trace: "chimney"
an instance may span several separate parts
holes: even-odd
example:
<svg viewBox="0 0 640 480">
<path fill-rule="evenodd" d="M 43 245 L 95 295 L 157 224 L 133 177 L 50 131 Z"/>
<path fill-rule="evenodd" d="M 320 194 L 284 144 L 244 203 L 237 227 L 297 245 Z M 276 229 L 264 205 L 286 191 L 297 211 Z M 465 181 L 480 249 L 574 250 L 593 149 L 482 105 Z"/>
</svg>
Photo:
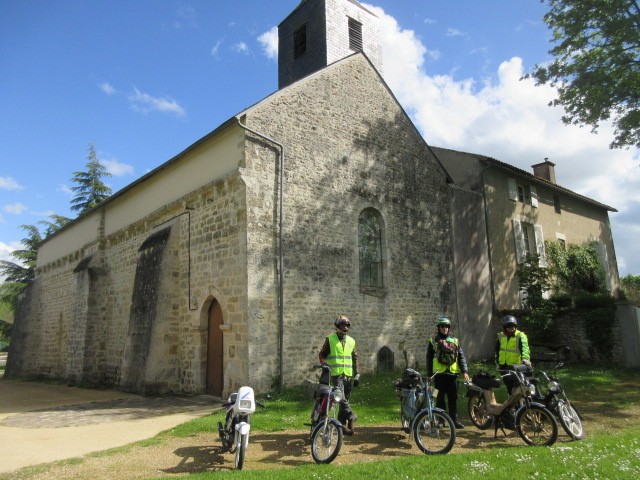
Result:
<svg viewBox="0 0 640 480">
<path fill-rule="evenodd" d="M 555 184 L 556 182 L 555 171 L 554 167 L 556 167 L 554 163 L 545 158 L 543 162 L 538 164 L 532 165 L 533 170 L 533 174 L 537 177 L 541 178 Z"/>
</svg>

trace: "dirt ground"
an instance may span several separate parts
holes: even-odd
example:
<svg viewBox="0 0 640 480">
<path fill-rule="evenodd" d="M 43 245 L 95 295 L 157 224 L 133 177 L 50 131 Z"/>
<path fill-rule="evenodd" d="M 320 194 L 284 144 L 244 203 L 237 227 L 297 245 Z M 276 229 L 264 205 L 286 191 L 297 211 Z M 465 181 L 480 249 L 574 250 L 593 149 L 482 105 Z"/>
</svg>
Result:
<svg viewBox="0 0 640 480">
<path fill-rule="evenodd" d="M 35 480 L 55 478 L 59 480 L 73 479 L 112 480 L 116 478 L 123 480 L 173 476 L 199 472 L 232 470 L 234 462 L 234 455 L 221 452 L 219 439 L 212 434 L 200 434 L 186 438 L 167 438 L 163 443 L 149 446 L 136 445 L 121 453 L 85 457 L 80 463 L 61 465 L 54 464 L 38 473 L 27 474 L 24 470 L 11 478 Z M 399 423 L 380 426 L 360 426 L 353 437 L 346 437 L 341 452 L 333 464 L 359 463 L 422 454 L 411 438 L 400 430 Z M 308 429 L 275 433 L 256 433 L 251 436 L 244 469 L 258 469 L 285 468 L 313 463 L 307 438 Z M 613 412 L 606 404 L 584 405 L 578 403 L 584 422 L 587 437 L 596 432 L 640 425 L 640 406 Z M 522 441 L 513 431 L 507 431 L 506 438 L 501 432 L 495 439 L 493 429 L 480 431 L 463 419 L 467 427 L 458 431 L 456 442 L 450 454 L 455 454 L 478 449 L 489 449 L 523 445 Z M 558 443 L 572 443 L 571 438 L 559 427 Z"/>
</svg>

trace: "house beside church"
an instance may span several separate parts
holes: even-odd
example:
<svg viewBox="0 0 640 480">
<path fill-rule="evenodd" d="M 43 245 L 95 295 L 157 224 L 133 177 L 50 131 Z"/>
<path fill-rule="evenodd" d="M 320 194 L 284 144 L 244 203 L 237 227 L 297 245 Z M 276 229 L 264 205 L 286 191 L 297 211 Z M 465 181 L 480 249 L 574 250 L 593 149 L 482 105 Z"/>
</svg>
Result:
<svg viewBox="0 0 640 480">
<path fill-rule="evenodd" d="M 295 385 L 308 377 L 325 337 L 334 330 L 333 320 L 342 314 L 350 317 L 363 372 L 410 365 L 424 367 L 427 342 L 438 316 L 450 317 L 469 357 L 485 357 L 493 348 L 493 313 L 518 303 L 518 287 L 512 279 L 526 234 L 525 249 L 539 249 L 538 234 L 574 242 L 599 234 L 609 261 L 612 289 L 618 282 L 607 212 L 614 210 L 508 165 L 485 157 L 429 147 L 382 78 L 379 19 L 355 0 L 303 0 L 279 26 L 279 90 L 233 117 L 184 150 L 49 237 L 39 248 L 35 280 L 27 289 L 15 317 L 5 377 L 41 376 L 147 394 L 204 393 L 222 397 L 245 383 L 263 392 L 275 385 Z M 554 213 L 555 195 L 559 196 L 560 213 Z"/>
<path fill-rule="evenodd" d="M 544 241 L 559 242 L 564 245 L 594 242 L 605 271 L 606 288 L 616 297 L 620 284 L 611 228 L 608 215 L 616 209 L 574 192 L 556 183 L 555 164 L 547 160 L 532 166 L 532 173 L 487 156 L 434 147 L 434 152 L 453 179 L 454 186 L 451 190 L 453 242 L 457 292 L 457 312 L 467 334 L 482 345 L 483 356 L 487 356 L 495 329 L 486 329 L 483 323 L 474 323 L 473 318 L 487 318 L 494 312 L 521 308 L 522 294 L 517 276 L 517 267 L 531 254 L 540 254 L 540 266 L 547 266 Z"/>
</svg>

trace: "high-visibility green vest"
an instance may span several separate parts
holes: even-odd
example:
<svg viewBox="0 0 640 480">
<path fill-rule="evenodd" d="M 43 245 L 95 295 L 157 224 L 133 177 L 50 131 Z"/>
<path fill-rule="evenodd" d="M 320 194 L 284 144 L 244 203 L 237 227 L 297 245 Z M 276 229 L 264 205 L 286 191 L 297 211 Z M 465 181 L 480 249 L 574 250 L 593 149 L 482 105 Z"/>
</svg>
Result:
<svg viewBox="0 0 640 480">
<path fill-rule="evenodd" d="M 457 361 L 457 355 L 456 360 L 452 365 L 447 365 L 441 364 L 438 360 L 438 347 L 437 342 L 435 337 L 431 337 L 430 341 L 434 349 L 434 355 L 432 364 L 434 373 L 443 373 L 448 370 L 452 373 L 456 374 L 460 372 L 460 368 Z M 448 336 L 445 340 L 456 345 L 459 349 L 459 340 L 454 337 Z"/>
<path fill-rule="evenodd" d="M 528 344 L 528 340 L 525 334 L 519 330 L 515 330 L 514 335 L 508 338 L 503 332 L 498 332 L 498 338 L 500 343 L 500 347 L 498 357 L 498 363 L 501 365 L 511 365 L 520 364 L 523 359 L 529 360 L 530 356 Z M 522 345 L 522 353 L 520 349 L 520 345 Z"/>
<path fill-rule="evenodd" d="M 351 337 L 347 335 L 343 336 L 344 343 L 339 339 L 338 335 L 335 333 L 328 337 L 330 349 L 329 355 L 327 358 L 327 364 L 331 369 L 331 376 L 337 376 L 343 374 L 348 377 L 353 377 L 353 365 L 352 354 L 355 348 L 355 340 Z"/>
</svg>

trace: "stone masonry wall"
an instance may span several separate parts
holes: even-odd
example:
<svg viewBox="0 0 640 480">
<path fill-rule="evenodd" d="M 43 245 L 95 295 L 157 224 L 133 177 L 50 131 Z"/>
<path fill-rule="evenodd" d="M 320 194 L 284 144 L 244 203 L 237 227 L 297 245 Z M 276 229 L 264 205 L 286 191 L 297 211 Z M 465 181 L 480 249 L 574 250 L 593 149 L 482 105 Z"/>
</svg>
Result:
<svg viewBox="0 0 640 480">
<path fill-rule="evenodd" d="M 307 376 L 325 337 L 334 331 L 333 320 L 342 313 L 350 317 L 363 371 L 374 371 L 377 352 L 385 345 L 393 351 L 397 365 L 424 365 L 428 335 L 434 331 L 434 317 L 455 314 L 447 187 L 445 174 L 409 120 L 365 57 L 357 54 L 274 94 L 246 113 L 247 125 L 285 145 L 284 211 L 284 383 L 299 383 Z M 255 139 L 247 142 L 247 162 L 241 173 L 247 184 L 249 274 L 249 357 L 253 384 L 265 385 L 277 376 L 277 309 L 276 240 L 278 185 L 277 153 L 265 140 Z M 359 286 L 358 217 L 365 208 L 375 208 L 383 218 L 384 289 L 366 289 Z"/>
<path fill-rule="evenodd" d="M 228 389 L 247 380 L 247 360 L 238 353 L 246 349 L 245 321 L 246 301 L 246 278 L 244 185 L 237 175 L 231 175 L 157 211 L 148 217 L 106 238 L 101 253 L 99 281 L 91 287 L 91 297 L 86 297 L 86 283 L 79 291 L 75 284 L 90 281 L 88 271 L 72 272 L 81 261 L 97 251 L 97 242 L 39 269 L 27 305 L 22 308 L 30 318 L 23 323 L 29 328 L 21 337 L 19 348 L 10 355 L 8 370 L 14 376 L 44 376 L 79 383 L 100 381 L 117 387 L 121 380 L 123 356 L 128 335 L 132 293 L 140 245 L 160 226 L 173 221 L 168 255 L 175 257 L 164 270 L 161 291 L 157 304 L 158 314 L 150 355 L 145 374 L 145 393 L 185 392 L 202 393 L 205 387 L 208 307 L 215 297 L 222 306 L 225 322 L 230 324 L 230 334 L 225 336 L 225 357 L 235 373 L 228 380 Z M 92 342 L 86 343 L 88 321 L 81 322 L 87 314 L 100 317 L 89 319 L 95 324 L 105 324 L 98 332 L 89 331 Z M 82 293 L 85 299 L 77 299 L 77 293 Z M 75 364 L 69 363 L 70 358 L 78 359 Z"/>
</svg>

